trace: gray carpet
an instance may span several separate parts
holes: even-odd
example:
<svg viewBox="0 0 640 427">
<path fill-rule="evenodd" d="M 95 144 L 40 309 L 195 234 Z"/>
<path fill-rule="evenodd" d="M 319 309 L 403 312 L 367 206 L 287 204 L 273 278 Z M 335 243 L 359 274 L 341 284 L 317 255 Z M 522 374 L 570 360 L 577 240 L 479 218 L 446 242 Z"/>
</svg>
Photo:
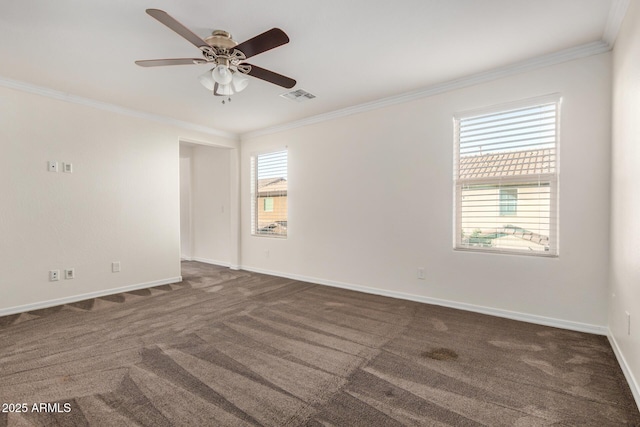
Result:
<svg viewBox="0 0 640 427">
<path fill-rule="evenodd" d="M 125 426 L 129 425 L 160 426 L 389 426 L 412 425 L 439 426 L 603 426 L 640 425 L 640 415 L 606 338 L 424 304 L 382 297 L 192 262 L 184 262 L 184 282 L 0 318 L 0 403 L 27 403 L 28 412 L 0 412 L 0 426 Z M 33 403 L 59 403 L 41 411 L 34 411 Z"/>
</svg>

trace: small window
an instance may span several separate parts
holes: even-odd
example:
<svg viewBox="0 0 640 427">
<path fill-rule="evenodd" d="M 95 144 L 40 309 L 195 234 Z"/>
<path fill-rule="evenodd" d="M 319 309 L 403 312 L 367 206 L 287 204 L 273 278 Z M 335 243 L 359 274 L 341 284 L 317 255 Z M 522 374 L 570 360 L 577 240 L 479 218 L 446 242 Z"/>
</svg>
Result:
<svg viewBox="0 0 640 427">
<path fill-rule="evenodd" d="M 251 205 L 252 213 L 252 220 L 251 229 L 252 235 L 262 236 L 287 237 L 288 211 L 288 188 L 287 165 L 287 150 L 281 151 L 256 155 L 251 158 L 251 180 L 252 184 L 251 193 L 252 201 Z"/>
<path fill-rule="evenodd" d="M 493 252 L 556 256 L 558 252 L 558 214 L 557 205 L 559 117 L 559 97 L 553 96 L 497 108 L 457 115 L 454 120 L 455 148 L 454 180 L 455 184 L 455 224 L 454 248 Z"/>
<path fill-rule="evenodd" d="M 274 198 L 270 197 L 263 199 L 263 208 L 264 212 L 273 212 L 274 208 Z"/>
<path fill-rule="evenodd" d="M 518 188 L 509 189 L 511 188 L 502 188 L 499 190 L 500 204 L 500 215 L 503 216 L 516 215 L 517 209 L 517 200 Z"/>
</svg>

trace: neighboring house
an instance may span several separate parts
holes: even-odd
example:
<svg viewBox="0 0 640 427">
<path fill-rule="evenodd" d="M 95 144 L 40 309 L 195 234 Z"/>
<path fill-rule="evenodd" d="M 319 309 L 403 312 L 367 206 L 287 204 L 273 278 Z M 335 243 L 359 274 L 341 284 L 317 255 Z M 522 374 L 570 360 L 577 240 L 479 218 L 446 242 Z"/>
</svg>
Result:
<svg viewBox="0 0 640 427">
<path fill-rule="evenodd" d="M 283 178 L 265 178 L 257 180 L 257 207 L 256 211 L 257 217 L 257 227 L 259 232 L 278 234 L 283 234 L 282 231 L 286 231 L 287 221 L 287 180 Z"/>
<path fill-rule="evenodd" d="M 549 185 L 532 179 L 532 175 L 548 173 L 555 168 L 556 159 L 554 150 L 542 149 L 505 152 L 460 157 L 460 176 L 465 179 L 482 181 L 482 183 L 466 185 L 462 190 L 462 209 L 464 213 L 464 220 L 462 226 L 463 238 L 471 246 L 488 246 L 499 248 L 529 249 L 533 251 L 548 251 L 549 237 L 549 220 L 552 199 Z M 524 178 L 519 182 L 519 175 Z"/>
</svg>

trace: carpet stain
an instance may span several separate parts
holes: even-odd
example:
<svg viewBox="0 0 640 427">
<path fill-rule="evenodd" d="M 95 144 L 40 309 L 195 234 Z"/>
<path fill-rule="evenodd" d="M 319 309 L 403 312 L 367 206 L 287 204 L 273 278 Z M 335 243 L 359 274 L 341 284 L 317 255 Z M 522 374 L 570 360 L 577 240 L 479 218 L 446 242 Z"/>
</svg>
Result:
<svg viewBox="0 0 640 427">
<path fill-rule="evenodd" d="M 421 355 L 426 358 L 437 360 L 455 360 L 458 358 L 458 354 L 454 351 L 450 349 L 444 348 L 439 348 L 428 352 L 423 352 Z"/>
<path fill-rule="evenodd" d="M 442 320 L 435 318 L 430 319 L 430 320 L 433 326 L 436 331 L 443 332 L 448 330 L 448 328 L 445 323 Z"/>
</svg>

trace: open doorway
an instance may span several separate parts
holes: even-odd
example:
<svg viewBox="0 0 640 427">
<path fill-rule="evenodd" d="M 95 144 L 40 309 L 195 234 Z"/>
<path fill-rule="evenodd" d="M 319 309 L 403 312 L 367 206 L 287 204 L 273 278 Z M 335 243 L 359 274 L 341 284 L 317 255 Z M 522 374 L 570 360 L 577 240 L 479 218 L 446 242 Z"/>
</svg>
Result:
<svg viewBox="0 0 640 427">
<path fill-rule="evenodd" d="M 234 245 L 232 227 L 234 227 L 232 216 L 234 199 L 231 193 L 233 186 L 233 154 L 236 150 L 197 144 L 180 141 L 180 235 L 181 261 L 196 261 L 225 266 L 234 264 L 233 249 Z"/>
</svg>

